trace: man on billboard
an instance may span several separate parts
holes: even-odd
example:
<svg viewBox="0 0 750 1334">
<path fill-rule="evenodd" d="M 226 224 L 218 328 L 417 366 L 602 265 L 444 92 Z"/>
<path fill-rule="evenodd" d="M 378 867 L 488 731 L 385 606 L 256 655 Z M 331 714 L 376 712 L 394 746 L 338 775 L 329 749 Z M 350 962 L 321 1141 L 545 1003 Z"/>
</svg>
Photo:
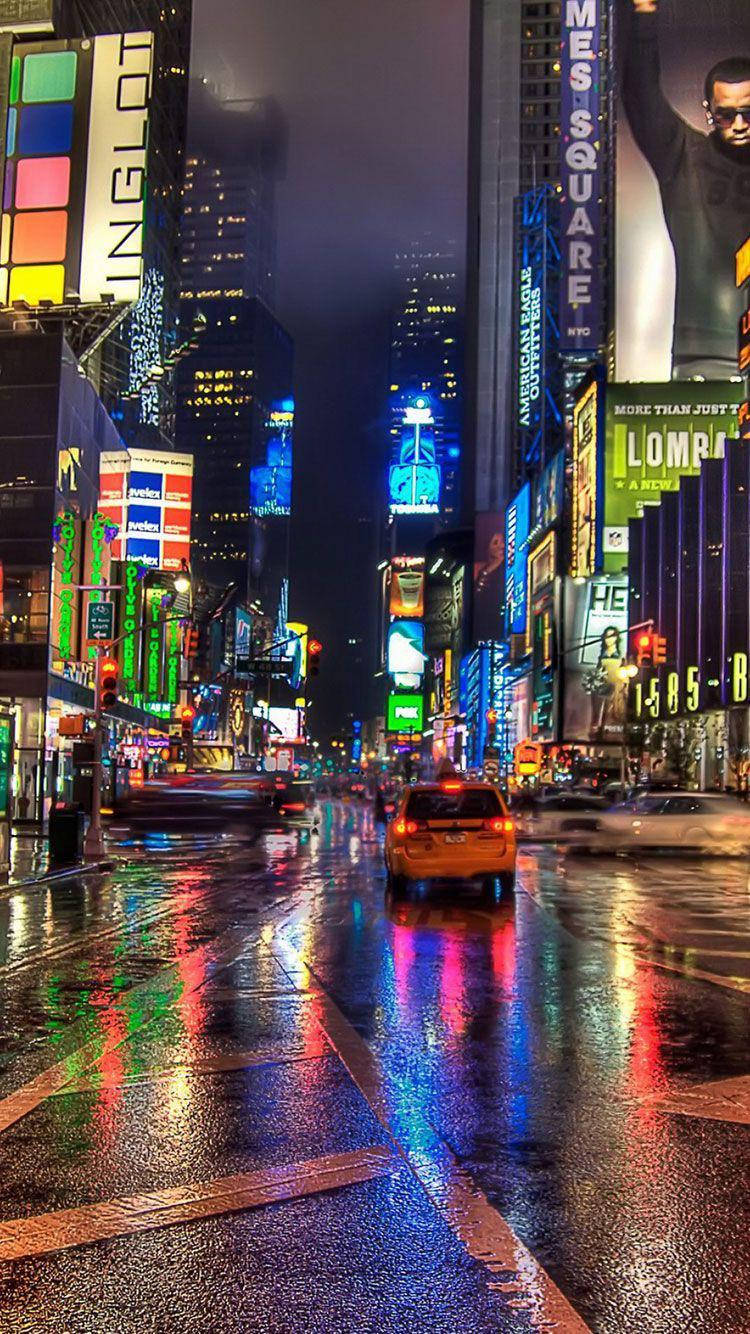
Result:
<svg viewBox="0 0 750 1334">
<path fill-rule="evenodd" d="M 676 285 L 672 340 L 673 377 L 685 379 L 697 374 L 723 379 L 736 372 L 736 343 L 741 304 L 734 282 L 734 252 L 750 233 L 750 56 L 729 53 L 705 72 L 702 104 L 708 133 L 695 129 L 674 109 L 662 90 L 658 24 L 658 0 L 629 0 L 633 11 L 625 55 L 622 96 L 633 138 L 657 177 L 664 219 L 674 253 Z"/>
</svg>

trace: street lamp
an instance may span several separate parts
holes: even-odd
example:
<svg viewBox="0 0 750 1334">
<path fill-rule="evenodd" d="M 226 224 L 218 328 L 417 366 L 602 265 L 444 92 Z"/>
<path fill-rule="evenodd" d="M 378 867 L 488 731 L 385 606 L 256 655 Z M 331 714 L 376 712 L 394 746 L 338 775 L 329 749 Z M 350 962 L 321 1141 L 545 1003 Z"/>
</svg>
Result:
<svg viewBox="0 0 750 1334">
<path fill-rule="evenodd" d="M 179 571 L 175 576 L 173 581 L 176 592 L 181 595 L 187 594 L 190 590 L 191 586 L 191 578 L 189 568 L 184 557 L 181 562 L 181 566 Z"/>
</svg>

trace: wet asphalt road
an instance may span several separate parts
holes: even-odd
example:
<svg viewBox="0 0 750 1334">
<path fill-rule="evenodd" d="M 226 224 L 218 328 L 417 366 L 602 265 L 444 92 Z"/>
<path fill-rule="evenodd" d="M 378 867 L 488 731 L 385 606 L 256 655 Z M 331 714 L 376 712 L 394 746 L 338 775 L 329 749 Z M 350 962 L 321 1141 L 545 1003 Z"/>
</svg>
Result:
<svg viewBox="0 0 750 1334">
<path fill-rule="evenodd" d="M 366 807 L 329 802 L 319 809 L 319 828 L 260 829 L 253 836 L 149 832 L 118 840 L 116 871 L 0 898 L 0 1330 L 46 1332 L 199 1331 L 527 1331 L 533 1329 L 672 1332 L 750 1330 L 750 864 L 730 861 L 565 859 L 551 849 L 521 851 L 516 901 L 491 908 L 480 898 L 418 888 L 405 902 L 386 903 L 380 835 Z"/>
</svg>

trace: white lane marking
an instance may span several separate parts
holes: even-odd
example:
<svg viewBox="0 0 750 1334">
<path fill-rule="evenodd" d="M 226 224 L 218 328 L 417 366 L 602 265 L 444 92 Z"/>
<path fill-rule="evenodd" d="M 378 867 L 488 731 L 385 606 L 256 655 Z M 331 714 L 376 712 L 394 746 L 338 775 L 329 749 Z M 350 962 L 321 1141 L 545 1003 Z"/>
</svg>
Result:
<svg viewBox="0 0 750 1334">
<path fill-rule="evenodd" d="M 670 1114 L 717 1120 L 735 1124 L 750 1125 L 750 1075 L 695 1085 L 683 1090 L 677 1090 L 663 1097 L 646 1103 L 651 1109 Z"/>
<path fill-rule="evenodd" d="M 556 1331 L 560 1334 L 584 1334 L 589 1328 L 500 1213 L 492 1206 L 429 1123 L 418 1112 L 416 1097 L 408 1097 L 408 1089 L 401 1080 L 397 1096 L 407 1111 L 401 1112 L 388 1091 L 387 1080 L 379 1060 L 327 994 L 301 955 L 278 930 L 269 949 L 300 990 L 317 989 L 310 1005 L 320 1027 L 373 1112 L 427 1194 L 472 1257 L 485 1265 L 491 1274 L 514 1273 L 512 1307 L 529 1313 L 533 1327 Z M 507 1279 L 489 1285 L 507 1295 Z"/>
<path fill-rule="evenodd" d="M 318 1158 L 313 1160 L 129 1197 L 120 1197 L 101 1203 L 0 1223 L 0 1261 L 18 1260 L 118 1237 L 304 1197 L 390 1175 L 399 1168 L 399 1164 L 388 1148 L 372 1147 L 363 1150 Z"/>
</svg>

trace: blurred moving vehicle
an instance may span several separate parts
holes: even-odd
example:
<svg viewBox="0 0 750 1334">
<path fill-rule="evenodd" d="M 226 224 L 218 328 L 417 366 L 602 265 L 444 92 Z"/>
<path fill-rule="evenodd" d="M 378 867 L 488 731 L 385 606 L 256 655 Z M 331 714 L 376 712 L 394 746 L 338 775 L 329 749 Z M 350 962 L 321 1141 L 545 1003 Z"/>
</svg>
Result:
<svg viewBox="0 0 750 1334">
<path fill-rule="evenodd" d="M 597 817 L 607 810 L 609 804 L 604 798 L 588 792 L 564 792 L 538 798 L 520 809 L 515 815 L 518 836 L 530 841 L 549 841 L 564 840 L 572 834 L 597 829 Z"/>
<path fill-rule="evenodd" d="M 667 793 L 647 793 L 613 807 L 596 817 L 596 829 L 573 834 L 571 841 L 580 846 L 590 846 L 593 851 L 631 851 L 637 848 L 689 849 L 715 855 L 740 855 L 750 853 L 750 808 L 731 794 L 674 791 Z"/>
<path fill-rule="evenodd" d="M 275 792 L 272 803 L 274 811 L 283 816 L 302 816 L 314 805 L 314 787 L 312 782 L 308 780 L 277 779 Z"/>
<path fill-rule="evenodd" d="M 386 831 L 385 854 L 389 889 L 394 895 L 404 891 L 412 879 L 448 878 L 454 880 L 498 878 L 503 892 L 510 892 L 515 885 L 516 857 L 515 825 L 499 792 L 492 784 L 447 779 L 435 784 L 419 784 L 406 790 Z"/>
</svg>

